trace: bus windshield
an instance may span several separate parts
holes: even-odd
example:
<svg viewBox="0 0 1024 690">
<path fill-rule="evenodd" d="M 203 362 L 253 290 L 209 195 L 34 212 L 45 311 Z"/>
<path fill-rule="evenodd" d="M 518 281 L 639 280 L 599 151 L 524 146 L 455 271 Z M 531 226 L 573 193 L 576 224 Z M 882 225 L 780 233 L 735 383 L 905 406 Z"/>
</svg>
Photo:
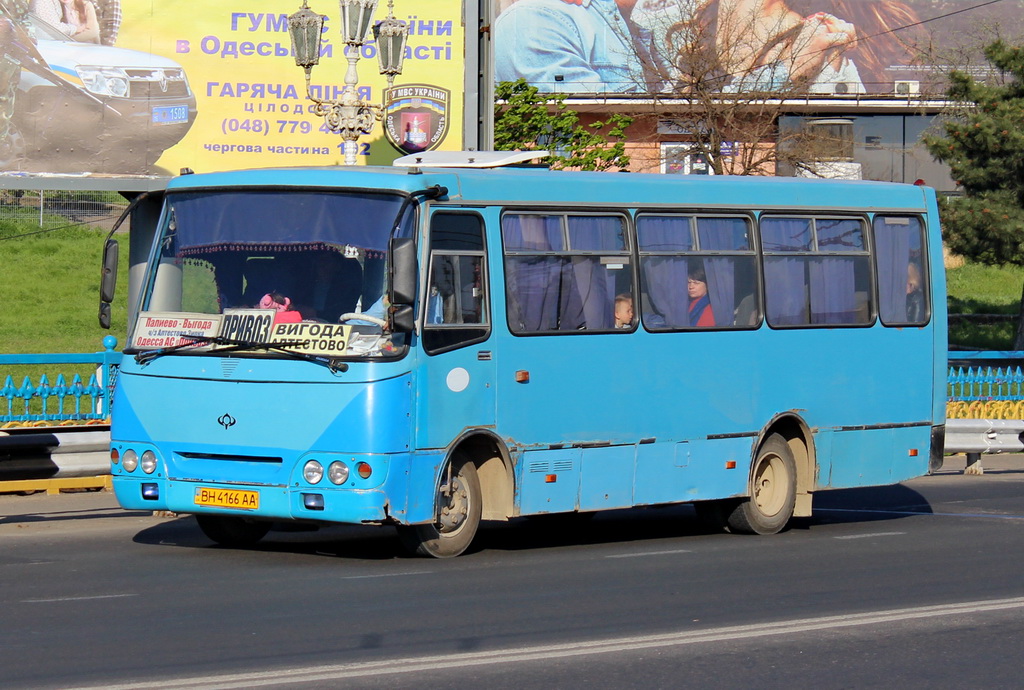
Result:
<svg viewBox="0 0 1024 690">
<path fill-rule="evenodd" d="M 131 349 L 173 348 L 185 352 L 189 343 L 222 339 L 238 349 L 239 344 L 275 342 L 311 356 L 380 356 L 400 353 L 403 336 L 385 333 L 388 249 L 391 230 L 404 198 L 399 195 L 356 191 L 319 191 L 245 189 L 173 193 L 167 196 L 157 249 L 142 298 L 142 308 L 129 340 Z M 399 235 L 409 236 L 413 213 L 406 213 Z"/>
</svg>

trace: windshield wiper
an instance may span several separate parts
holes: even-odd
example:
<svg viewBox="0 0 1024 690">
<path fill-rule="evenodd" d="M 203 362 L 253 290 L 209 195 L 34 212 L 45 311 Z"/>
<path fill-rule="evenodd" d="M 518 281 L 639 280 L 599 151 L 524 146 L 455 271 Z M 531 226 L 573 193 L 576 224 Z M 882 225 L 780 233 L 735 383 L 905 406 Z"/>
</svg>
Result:
<svg viewBox="0 0 1024 690">
<path fill-rule="evenodd" d="M 289 348 L 302 344 L 303 341 L 260 342 L 225 338 L 218 336 L 198 336 L 190 338 L 188 342 L 181 343 L 169 347 L 141 352 L 135 355 L 136 362 L 144 365 L 159 357 L 179 351 L 195 348 L 207 345 L 225 345 L 213 352 L 220 354 L 253 350 L 265 350 L 269 352 L 277 352 L 294 358 L 327 366 L 334 373 L 347 371 L 349 364 L 334 358 L 322 357 L 296 351 Z"/>
</svg>

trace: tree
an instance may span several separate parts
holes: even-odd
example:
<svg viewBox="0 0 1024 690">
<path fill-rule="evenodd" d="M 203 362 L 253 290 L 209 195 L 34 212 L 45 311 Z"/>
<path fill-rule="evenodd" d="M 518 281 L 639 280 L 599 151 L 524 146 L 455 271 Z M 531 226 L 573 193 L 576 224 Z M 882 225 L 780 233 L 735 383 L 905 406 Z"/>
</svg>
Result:
<svg viewBox="0 0 1024 690">
<path fill-rule="evenodd" d="M 983 263 L 1024 265 L 1024 129 L 1020 126 L 1024 113 L 1024 48 L 996 40 L 985 48 L 985 55 L 996 71 L 994 78 L 982 82 L 965 72 L 953 70 L 949 75 L 948 97 L 959 105 L 956 110 L 943 124 L 944 135 L 926 136 L 924 140 L 933 157 L 950 166 L 952 177 L 963 190 L 963 196 L 940 200 L 940 209 L 946 245 L 954 252 Z M 1015 350 L 1024 349 L 1024 294 L 1022 294 L 1021 313 L 1014 345 Z"/>
<path fill-rule="evenodd" d="M 554 169 L 572 168 L 581 170 L 602 171 L 628 168 L 630 158 L 625 152 L 626 128 L 632 124 L 633 118 L 617 114 L 610 114 L 607 119 L 581 125 L 579 115 L 564 103 L 565 95 L 543 94 L 522 79 L 512 82 L 500 82 L 495 89 L 495 102 L 494 146 L 496 150 L 513 150 L 546 149 L 554 152 L 545 161 Z"/>
</svg>

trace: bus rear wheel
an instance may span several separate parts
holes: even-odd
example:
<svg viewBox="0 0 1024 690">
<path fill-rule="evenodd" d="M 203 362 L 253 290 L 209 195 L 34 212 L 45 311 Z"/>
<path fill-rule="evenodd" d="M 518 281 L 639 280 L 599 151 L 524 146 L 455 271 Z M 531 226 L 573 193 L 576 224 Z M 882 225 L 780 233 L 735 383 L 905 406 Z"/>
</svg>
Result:
<svg viewBox="0 0 1024 690">
<path fill-rule="evenodd" d="M 269 530 L 270 524 L 241 517 L 231 516 L 197 515 L 196 519 L 201 530 L 208 538 L 220 545 L 235 548 L 241 548 L 253 546 L 263 538 Z"/>
<path fill-rule="evenodd" d="M 474 463 L 465 459 L 454 458 L 445 472 L 437 493 L 437 514 L 432 524 L 398 527 L 399 538 L 406 549 L 415 554 L 437 558 L 450 558 L 462 554 L 471 544 L 479 527 L 482 511 L 482 499 L 479 479 Z"/>
<path fill-rule="evenodd" d="M 793 515 L 796 497 L 796 466 L 791 449 L 785 439 L 780 434 L 772 434 L 762 445 L 753 466 L 750 481 L 750 498 L 738 504 L 728 517 L 727 524 L 730 532 L 765 535 L 778 533 L 785 527 Z"/>
</svg>

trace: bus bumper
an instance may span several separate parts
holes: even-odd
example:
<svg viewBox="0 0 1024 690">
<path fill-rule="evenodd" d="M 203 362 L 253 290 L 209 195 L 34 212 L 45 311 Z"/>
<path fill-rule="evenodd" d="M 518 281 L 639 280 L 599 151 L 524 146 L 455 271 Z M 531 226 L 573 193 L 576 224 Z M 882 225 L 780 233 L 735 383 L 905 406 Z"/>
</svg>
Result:
<svg viewBox="0 0 1024 690">
<path fill-rule="evenodd" d="M 334 487 L 275 487 L 118 476 L 113 476 L 113 487 L 118 502 L 125 508 L 131 510 L 165 510 L 178 513 L 230 515 L 270 520 L 293 520 L 356 524 L 383 523 L 391 521 L 390 504 L 387 493 L 381 489 L 346 489 Z M 250 506 L 238 507 L 200 505 L 201 494 Z"/>
</svg>

